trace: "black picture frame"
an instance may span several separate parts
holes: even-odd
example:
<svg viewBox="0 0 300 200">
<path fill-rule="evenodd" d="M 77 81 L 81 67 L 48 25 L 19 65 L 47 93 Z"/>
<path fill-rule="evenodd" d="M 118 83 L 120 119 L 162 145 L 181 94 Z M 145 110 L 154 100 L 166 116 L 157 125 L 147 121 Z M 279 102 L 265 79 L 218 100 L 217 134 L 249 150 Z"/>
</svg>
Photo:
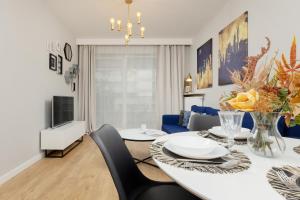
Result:
<svg viewBox="0 0 300 200">
<path fill-rule="evenodd" d="M 64 51 L 65 59 L 70 62 L 71 62 L 72 58 L 72 48 L 70 44 L 66 43 L 65 42 Z"/>
<path fill-rule="evenodd" d="M 63 57 L 60 55 L 58 55 L 57 60 L 57 74 L 58 74 L 62 75 L 63 73 Z"/>
<path fill-rule="evenodd" d="M 50 53 L 49 56 L 49 69 L 53 71 L 56 71 L 57 69 L 57 57 L 55 55 Z"/>
</svg>

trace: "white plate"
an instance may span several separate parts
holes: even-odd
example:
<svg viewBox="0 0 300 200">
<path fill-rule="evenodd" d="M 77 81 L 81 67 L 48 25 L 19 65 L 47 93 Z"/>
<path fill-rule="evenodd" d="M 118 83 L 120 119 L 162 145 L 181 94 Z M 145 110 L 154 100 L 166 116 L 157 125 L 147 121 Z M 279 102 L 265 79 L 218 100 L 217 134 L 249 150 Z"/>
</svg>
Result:
<svg viewBox="0 0 300 200">
<path fill-rule="evenodd" d="M 211 133 L 219 137 L 227 137 L 226 133 L 223 130 L 221 126 L 216 126 L 208 130 Z M 251 134 L 250 130 L 246 128 L 241 128 L 241 132 L 234 135 L 234 138 L 237 139 L 247 139 Z"/>
<path fill-rule="evenodd" d="M 189 158 L 198 159 L 211 159 L 221 157 L 226 155 L 230 152 L 227 149 L 222 146 L 218 145 L 215 141 L 197 136 L 178 136 L 173 138 L 172 138 L 166 142 L 165 141 L 164 147 L 168 149 L 170 151 L 178 155 Z"/>
</svg>

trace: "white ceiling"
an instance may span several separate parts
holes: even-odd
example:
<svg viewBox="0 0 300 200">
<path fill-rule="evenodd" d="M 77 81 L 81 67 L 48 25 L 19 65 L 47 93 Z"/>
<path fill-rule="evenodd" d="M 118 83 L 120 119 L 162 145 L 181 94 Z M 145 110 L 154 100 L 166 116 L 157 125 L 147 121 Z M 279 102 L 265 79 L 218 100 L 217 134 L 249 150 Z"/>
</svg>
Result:
<svg viewBox="0 0 300 200">
<path fill-rule="evenodd" d="M 202 26 L 209 22 L 212 17 L 224 6 L 226 0 L 133 0 L 132 9 L 131 7 L 133 18 L 138 10 L 142 12 L 142 21 L 146 29 L 145 36 L 148 38 L 189 38 L 194 36 L 200 31 Z M 111 17 L 120 18 L 124 21 L 126 20 L 127 12 L 127 7 L 123 0 L 45 0 L 53 12 L 72 33 L 78 38 L 119 38 L 123 37 L 123 34 L 116 32 L 112 33 L 109 28 L 109 20 Z"/>
</svg>

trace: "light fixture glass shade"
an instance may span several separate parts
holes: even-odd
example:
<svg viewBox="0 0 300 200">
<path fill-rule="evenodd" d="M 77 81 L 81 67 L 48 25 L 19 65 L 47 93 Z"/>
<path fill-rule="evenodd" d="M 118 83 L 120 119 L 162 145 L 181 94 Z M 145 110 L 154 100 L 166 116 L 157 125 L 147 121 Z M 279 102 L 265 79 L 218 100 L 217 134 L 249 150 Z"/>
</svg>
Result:
<svg viewBox="0 0 300 200">
<path fill-rule="evenodd" d="M 121 31 L 122 27 L 122 23 L 121 20 L 117 20 L 117 30 L 120 31 Z"/>
<path fill-rule="evenodd" d="M 133 23 L 129 22 L 127 24 L 127 33 L 130 37 L 132 34 L 132 24 Z"/>
<path fill-rule="evenodd" d="M 141 22 L 141 12 L 137 12 L 137 23 L 140 24 Z"/>
<path fill-rule="evenodd" d="M 192 82 L 192 77 L 190 73 L 189 74 L 186 79 L 186 82 Z"/>
<path fill-rule="evenodd" d="M 115 19 L 113 18 L 110 19 L 111 30 L 114 30 L 115 26 Z"/>
<path fill-rule="evenodd" d="M 141 38 L 144 38 L 145 28 L 146 27 L 141 27 L 140 32 L 140 34 Z"/>
<path fill-rule="evenodd" d="M 124 37 L 125 41 L 126 46 L 127 45 L 129 41 L 129 39 L 130 39 L 128 34 L 127 33 Z"/>
</svg>

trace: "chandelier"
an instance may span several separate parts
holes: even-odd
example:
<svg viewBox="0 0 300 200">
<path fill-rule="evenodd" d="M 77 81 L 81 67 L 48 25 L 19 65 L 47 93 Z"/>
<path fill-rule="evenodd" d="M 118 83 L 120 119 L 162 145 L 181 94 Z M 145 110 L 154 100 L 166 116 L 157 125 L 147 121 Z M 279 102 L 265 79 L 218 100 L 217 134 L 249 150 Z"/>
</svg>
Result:
<svg viewBox="0 0 300 200">
<path fill-rule="evenodd" d="M 131 5 L 133 0 L 125 0 L 125 2 L 128 6 L 128 10 L 127 21 L 125 28 L 125 35 L 124 37 L 125 41 L 126 46 L 130 40 L 133 36 L 133 24 L 131 20 L 130 9 L 130 5 Z M 116 31 L 121 32 L 123 28 L 122 26 L 122 22 L 119 18 L 116 22 L 115 18 L 111 18 L 110 21 L 110 26 L 111 31 L 118 30 Z M 146 27 L 142 26 L 141 19 L 141 12 L 137 12 L 136 15 L 136 23 L 138 27 L 139 31 L 139 36 L 140 38 L 144 38 L 145 28 Z"/>
</svg>

